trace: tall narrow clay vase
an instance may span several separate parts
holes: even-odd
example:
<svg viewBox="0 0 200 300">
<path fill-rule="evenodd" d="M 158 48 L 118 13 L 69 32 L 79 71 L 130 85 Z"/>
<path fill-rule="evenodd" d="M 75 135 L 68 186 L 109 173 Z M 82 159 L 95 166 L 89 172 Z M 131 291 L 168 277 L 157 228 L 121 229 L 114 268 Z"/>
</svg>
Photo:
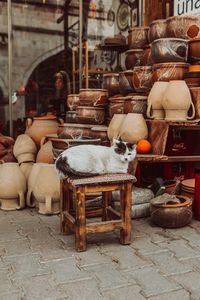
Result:
<svg viewBox="0 0 200 300">
<path fill-rule="evenodd" d="M 195 110 L 194 105 L 192 101 L 191 95 L 188 87 L 184 80 L 173 80 L 175 81 L 170 81 L 164 94 L 162 104 L 165 111 L 165 118 L 166 120 L 177 121 L 186 121 L 195 117 Z M 190 107 L 192 108 L 192 112 L 190 117 L 188 114 Z"/>
<path fill-rule="evenodd" d="M 168 85 L 168 82 L 162 82 L 159 81 L 155 82 L 149 94 L 147 102 L 148 105 L 147 110 L 147 117 L 151 119 L 164 119 L 165 114 L 162 103 L 163 97 L 165 92 Z"/>
<path fill-rule="evenodd" d="M 26 191 L 26 181 L 25 177 L 19 167 L 18 163 L 2 163 L 4 164 L 0 164 L 0 200 L 1 206 L 0 206 L 2 210 L 15 210 L 24 208 L 25 204 L 25 199 L 24 195 Z"/>
<path fill-rule="evenodd" d="M 112 142 L 113 138 L 117 139 L 119 137 L 119 133 L 120 127 L 122 124 L 126 116 L 126 114 L 115 114 L 111 120 L 110 125 L 109 123 L 107 134 L 110 141 Z"/>
<path fill-rule="evenodd" d="M 46 163 L 53 164 L 54 162 L 53 148 L 52 143 L 51 141 L 47 141 L 46 143 L 42 144 L 40 150 L 38 152 L 36 160 L 36 163 Z"/>
<path fill-rule="evenodd" d="M 146 139 L 148 136 L 148 130 L 143 114 L 133 113 L 128 113 L 121 126 L 120 127 L 119 134 L 122 140 L 131 143 L 136 143 L 141 139 Z"/>
<path fill-rule="evenodd" d="M 37 201 L 39 205 L 39 213 L 48 215 L 60 213 L 60 181 L 55 169 L 54 165 L 48 164 L 42 164 L 34 184 L 33 190 L 33 194 Z"/>
<path fill-rule="evenodd" d="M 20 164 L 24 162 L 35 162 L 35 157 L 37 152 L 37 148 L 35 143 L 34 142 L 28 134 L 22 134 L 18 136 L 14 145 L 13 151 L 14 155 L 17 159 L 19 164 Z"/>
</svg>

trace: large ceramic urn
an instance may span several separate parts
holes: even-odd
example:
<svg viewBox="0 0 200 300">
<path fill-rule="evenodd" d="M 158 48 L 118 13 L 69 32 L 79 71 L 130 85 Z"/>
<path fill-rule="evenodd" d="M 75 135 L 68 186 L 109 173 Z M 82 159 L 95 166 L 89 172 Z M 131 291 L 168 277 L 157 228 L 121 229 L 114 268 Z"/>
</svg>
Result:
<svg viewBox="0 0 200 300">
<path fill-rule="evenodd" d="M 165 118 L 166 120 L 177 121 L 186 121 L 195 117 L 195 110 L 194 105 L 192 101 L 191 95 L 188 87 L 184 80 L 173 80 L 175 81 L 170 81 L 163 96 L 162 105 L 165 111 Z M 189 110 L 191 107 L 191 114 L 189 117 Z"/>
<path fill-rule="evenodd" d="M 46 163 L 53 164 L 54 162 L 53 148 L 51 140 L 50 140 L 45 143 L 46 137 L 40 141 L 42 141 L 42 143 L 40 149 L 38 152 L 36 160 L 36 163 Z"/>
<path fill-rule="evenodd" d="M 25 198 L 24 196 L 26 192 L 26 180 L 24 175 L 20 169 L 18 163 L 2 163 L 4 164 L 0 164 L 0 208 L 3 210 L 15 210 L 24 208 L 25 204 Z"/>
<path fill-rule="evenodd" d="M 48 134 L 55 134 L 57 133 L 59 124 L 64 122 L 62 120 L 58 120 L 56 116 L 52 114 L 47 114 L 46 116 L 40 117 L 36 117 L 32 119 L 27 119 L 27 125 L 26 132 L 34 141 L 37 145 L 39 148 L 40 146 L 40 142 L 42 138 Z"/>
<path fill-rule="evenodd" d="M 33 195 L 33 188 L 39 172 L 41 167 L 44 164 L 42 163 L 34 163 L 32 167 L 27 181 L 27 185 L 28 191 L 26 197 L 26 203 L 28 207 L 35 207 L 36 205 L 36 200 Z"/>
<path fill-rule="evenodd" d="M 128 113 L 123 122 L 121 126 L 120 125 L 119 135 L 122 140 L 126 142 L 132 143 L 136 143 L 140 140 L 142 139 L 146 139 L 148 136 L 148 129 L 144 118 L 142 114 L 134 113 Z"/>
<path fill-rule="evenodd" d="M 112 142 L 113 138 L 117 139 L 118 137 L 119 139 L 119 131 L 122 124 L 126 116 L 126 114 L 114 114 L 108 127 L 108 131 L 107 132 L 109 140 Z"/>
<path fill-rule="evenodd" d="M 147 102 L 148 105 L 147 110 L 147 117 L 153 119 L 164 119 L 165 115 L 165 114 L 162 103 L 164 95 L 164 94 L 168 85 L 168 82 L 162 82 L 158 81 L 156 82 L 155 82 L 149 94 Z"/>
<path fill-rule="evenodd" d="M 48 215 L 55 214 L 59 213 L 60 209 L 60 182 L 57 172 L 56 174 L 55 166 L 50 164 L 42 164 L 36 178 L 33 189 L 33 194 L 39 206 L 39 213 Z"/>
<path fill-rule="evenodd" d="M 27 181 L 31 172 L 32 168 L 34 164 L 33 162 L 25 162 L 20 164 L 20 169 L 24 175 L 26 179 L 26 181 Z"/>
<path fill-rule="evenodd" d="M 14 155 L 17 159 L 19 164 L 23 163 L 24 162 L 35 162 L 35 157 L 37 152 L 37 148 L 35 143 L 34 142 L 30 137 L 28 134 L 22 134 L 18 136 L 14 145 L 13 151 Z"/>
</svg>

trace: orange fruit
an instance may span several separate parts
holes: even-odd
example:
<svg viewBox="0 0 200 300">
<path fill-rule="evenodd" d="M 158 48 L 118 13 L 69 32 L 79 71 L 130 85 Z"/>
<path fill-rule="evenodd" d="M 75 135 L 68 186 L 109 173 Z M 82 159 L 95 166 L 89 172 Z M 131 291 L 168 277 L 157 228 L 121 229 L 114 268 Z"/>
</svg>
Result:
<svg viewBox="0 0 200 300">
<path fill-rule="evenodd" d="M 142 139 L 138 141 L 137 146 L 137 153 L 142 154 L 146 154 L 150 153 L 152 148 L 151 144 L 148 140 L 144 139 Z"/>
</svg>

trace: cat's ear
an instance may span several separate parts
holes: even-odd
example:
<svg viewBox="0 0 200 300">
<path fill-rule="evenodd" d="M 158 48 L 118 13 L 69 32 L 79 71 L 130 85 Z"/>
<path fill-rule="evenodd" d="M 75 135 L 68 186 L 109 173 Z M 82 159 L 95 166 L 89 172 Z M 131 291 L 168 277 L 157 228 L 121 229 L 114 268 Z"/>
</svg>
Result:
<svg viewBox="0 0 200 300">
<path fill-rule="evenodd" d="M 127 146 L 129 150 L 135 150 L 136 148 L 136 144 L 132 143 L 127 143 Z"/>
</svg>

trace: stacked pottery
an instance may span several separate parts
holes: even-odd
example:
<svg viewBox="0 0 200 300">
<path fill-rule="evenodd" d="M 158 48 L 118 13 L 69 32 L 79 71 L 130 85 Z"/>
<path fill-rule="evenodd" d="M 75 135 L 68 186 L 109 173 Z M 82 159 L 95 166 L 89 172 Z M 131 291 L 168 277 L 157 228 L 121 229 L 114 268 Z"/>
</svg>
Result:
<svg viewBox="0 0 200 300">
<path fill-rule="evenodd" d="M 181 184 L 181 194 L 188 197 L 193 201 L 194 200 L 195 186 L 195 179 L 193 178 L 191 179 L 187 179 L 182 181 Z"/>
<path fill-rule="evenodd" d="M 8 136 L 3 136 L 5 135 L 0 134 L 0 161 L 7 162 L 16 162 L 16 160 L 13 154 L 13 151 L 14 139 Z"/>
<path fill-rule="evenodd" d="M 26 181 L 25 177 L 19 167 L 18 163 L 2 163 L 4 164 L 0 164 L 0 208 L 3 210 L 14 210 L 21 209 L 25 207 L 25 201 L 26 185 Z"/>
<path fill-rule="evenodd" d="M 149 94 L 148 99 L 147 117 L 151 119 L 164 119 L 165 115 L 164 110 L 162 103 L 164 94 L 168 85 L 168 83 L 166 82 L 162 82 L 156 81 L 158 82 L 155 82 Z"/>
<path fill-rule="evenodd" d="M 39 151 L 38 152 L 36 160 L 36 163 L 46 163 L 53 164 L 54 162 L 53 149 L 51 140 L 45 142 L 46 138 L 43 138 L 41 141 L 41 146 Z"/>
<path fill-rule="evenodd" d="M 76 120 L 77 112 L 77 108 L 79 105 L 79 94 L 69 94 L 67 97 L 67 105 L 68 111 L 66 113 L 66 122 L 73 123 L 74 123 L 78 120 Z"/>
</svg>

